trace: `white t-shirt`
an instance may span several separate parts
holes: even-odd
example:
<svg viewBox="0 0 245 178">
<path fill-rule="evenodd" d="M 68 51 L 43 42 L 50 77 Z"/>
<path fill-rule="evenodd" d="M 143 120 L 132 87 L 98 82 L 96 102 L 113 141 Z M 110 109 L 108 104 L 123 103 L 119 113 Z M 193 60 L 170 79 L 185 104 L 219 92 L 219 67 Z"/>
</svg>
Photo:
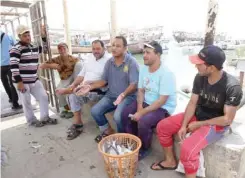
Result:
<svg viewBox="0 0 245 178">
<path fill-rule="evenodd" d="M 81 72 L 80 72 L 78 76 L 80 76 L 84 77 L 84 82 L 89 81 L 94 81 L 101 80 L 105 64 L 106 64 L 107 60 L 111 58 L 111 55 L 109 53 L 105 52 L 104 56 L 101 58 L 97 60 L 96 59 L 93 54 L 89 55 L 87 59 L 85 59 L 83 66 L 83 68 Z"/>
</svg>

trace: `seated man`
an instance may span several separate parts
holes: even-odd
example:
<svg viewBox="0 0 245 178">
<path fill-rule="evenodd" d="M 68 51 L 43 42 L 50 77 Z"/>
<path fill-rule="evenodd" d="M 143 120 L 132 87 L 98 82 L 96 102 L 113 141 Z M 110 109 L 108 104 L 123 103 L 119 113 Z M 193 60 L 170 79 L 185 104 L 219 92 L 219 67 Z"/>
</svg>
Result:
<svg viewBox="0 0 245 178">
<path fill-rule="evenodd" d="M 59 73 L 60 78 L 60 82 L 57 87 L 58 89 L 68 87 L 74 80 L 82 68 L 82 64 L 80 60 L 77 58 L 68 54 L 68 47 L 66 43 L 61 43 L 59 44 L 58 45 L 58 51 L 60 55 L 40 65 L 41 70 L 42 69 L 56 69 Z M 73 117 L 73 113 L 71 112 L 69 107 L 66 101 L 66 95 L 57 95 L 59 100 L 59 106 L 65 109 L 61 112 L 60 117 L 65 118 L 69 118 Z"/>
<path fill-rule="evenodd" d="M 104 67 L 106 63 L 111 56 L 105 51 L 105 47 L 103 42 L 100 40 L 96 40 L 92 42 L 92 54 L 84 61 L 83 68 L 80 72 L 75 80 L 68 88 L 58 89 L 57 92 L 59 95 L 69 94 L 68 101 L 71 108 L 71 110 L 74 114 L 74 122 L 72 126 L 68 129 L 68 132 L 67 139 L 70 140 L 75 138 L 81 134 L 83 128 L 83 124 L 81 116 L 81 106 L 90 100 L 95 101 L 97 101 L 102 98 L 102 97 L 105 93 L 103 89 L 98 89 L 91 91 L 88 95 L 84 96 L 80 96 L 80 92 L 81 86 L 87 86 L 85 85 L 79 85 L 82 84 L 88 84 L 101 79 L 103 73 Z"/>
<path fill-rule="evenodd" d="M 108 84 L 108 90 L 106 94 L 97 104 L 93 106 L 91 110 L 91 114 L 100 128 L 101 134 L 96 137 L 95 140 L 96 142 L 100 142 L 102 138 L 111 134 L 114 133 L 107 120 L 105 114 L 114 110 L 114 119 L 116 123 L 118 132 L 124 132 L 123 126 L 121 121 L 121 117 L 123 109 L 128 105 L 135 99 L 138 80 L 138 65 L 135 59 L 131 55 L 127 54 L 127 43 L 126 39 L 122 36 L 117 36 L 114 40 L 112 47 L 112 51 L 113 57 L 109 60 L 107 62 L 104 69 L 102 80 L 93 83 L 89 85 L 88 90 L 84 92 L 84 95 L 87 91 L 102 87 Z"/>
<path fill-rule="evenodd" d="M 196 75 L 194 82 L 191 98 L 187 106 L 185 113 L 181 113 L 177 115 L 169 117 L 161 121 L 157 126 L 157 134 L 165 153 L 166 160 L 156 163 L 151 166 L 152 170 L 171 169 L 173 170 L 178 166 L 173 152 L 173 135 L 177 133 L 181 139 L 180 158 L 185 170 L 186 178 L 195 178 L 199 165 L 199 154 L 202 149 L 222 138 L 232 122 L 236 114 L 237 107 L 241 101 L 242 95 L 241 87 L 237 79 L 221 69 L 225 60 L 225 53 L 217 46 L 210 45 L 201 50 L 198 55 L 190 57 L 191 62 L 196 65 L 199 74 Z M 189 131 L 191 134 L 188 138 L 184 138 Z"/>
<path fill-rule="evenodd" d="M 160 57 L 162 53 L 162 47 L 157 42 L 153 41 L 153 42 L 144 45 L 144 62 L 145 66 L 141 68 L 139 76 L 138 90 L 138 94 L 137 101 L 135 101 L 130 105 L 125 108 L 122 114 L 122 122 L 125 128 L 125 131 L 128 133 L 134 134 L 140 138 L 142 142 L 142 147 L 139 153 L 139 159 L 141 159 L 149 153 L 149 149 L 151 144 L 152 134 L 152 128 L 155 128 L 158 122 L 171 114 L 174 110 L 176 106 L 176 90 L 175 77 L 173 73 L 162 63 Z"/>
</svg>

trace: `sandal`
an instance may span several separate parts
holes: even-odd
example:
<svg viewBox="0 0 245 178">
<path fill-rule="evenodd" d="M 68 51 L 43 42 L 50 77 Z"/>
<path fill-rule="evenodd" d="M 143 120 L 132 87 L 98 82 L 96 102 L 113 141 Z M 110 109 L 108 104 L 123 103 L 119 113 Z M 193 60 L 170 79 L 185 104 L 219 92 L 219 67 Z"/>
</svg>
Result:
<svg viewBox="0 0 245 178">
<path fill-rule="evenodd" d="M 161 164 L 164 160 L 161 161 L 157 163 L 158 164 L 154 163 L 152 164 L 150 168 L 155 171 L 164 170 L 173 170 L 177 169 L 177 165 L 174 167 L 165 167 L 162 165 Z M 154 165 L 160 167 L 158 168 L 153 168 Z"/>
<path fill-rule="evenodd" d="M 47 125 L 56 125 L 58 123 L 57 120 L 58 119 L 53 119 L 49 118 L 46 120 L 41 122 L 44 124 Z"/>
<path fill-rule="evenodd" d="M 83 130 L 83 125 L 77 125 L 73 124 L 69 129 L 68 127 L 67 136 L 67 140 L 72 140 L 79 136 L 82 132 Z"/>
<path fill-rule="evenodd" d="M 97 142 L 98 143 L 104 138 L 110 135 L 107 135 L 109 134 L 103 133 L 99 135 L 95 138 L 96 143 Z"/>
<path fill-rule="evenodd" d="M 31 126 L 38 127 L 43 127 L 45 124 L 42 122 L 38 120 L 36 120 L 32 121 L 29 125 Z"/>
</svg>

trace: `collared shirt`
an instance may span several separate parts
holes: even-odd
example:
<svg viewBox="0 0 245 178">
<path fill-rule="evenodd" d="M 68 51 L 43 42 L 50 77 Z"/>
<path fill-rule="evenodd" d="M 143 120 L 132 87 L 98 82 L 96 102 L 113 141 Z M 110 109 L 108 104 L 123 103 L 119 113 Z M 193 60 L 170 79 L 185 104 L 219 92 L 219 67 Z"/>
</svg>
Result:
<svg viewBox="0 0 245 178">
<path fill-rule="evenodd" d="M 80 72 L 78 76 L 80 76 L 84 77 L 84 82 L 87 81 L 94 81 L 101 80 L 102 78 L 102 76 L 106 62 L 111 58 L 111 55 L 106 52 L 105 53 L 100 59 L 96 60 L 96 59 L 93 54 L 89 55 L 87 59 L 85 60 L 83 64 L 83 68 L 81 72 Z"/>
<path fill-rule="evenodd" d="M 11 48 L 16 42 L 13 38 L 5 33 L 4 34 L 4 35 L 1 42 L 1 59 L 0 66 L 5 66 L 10 65 L 10 56 L 9 51 Z M 4 32 L 1 32 L 1 36 L 3 33 Z"/>
<path fill-rule="evenodd" d="M 56 57 L 51 59 L 52 60 L 50 60 L 45 63 L 51 64 L 49 63 L 54 63 L 59 64 L 61 69 L 58 71 L 60 76 L 61 80 L 65 80 L 69 78 L 72 74 L 74 70 L 75 65 L 79 60 L 79 59 L 75 57 L 70 55 L 66 56 L 60 56 L 60 55 Z"/>
<path fill-rule="evenodd" d="M 134 57 L 128 54 L 125 54 L 124 60 L 122 64 L 120 66 L 116 66 L 114 57 L 113 57 L 109 60 L 107 62 L 105 66 L 102 79 L 108 83 L 108 87 L 109 87 L 108 91 L 106 94 L 107 96 L 117 98 L 120 94 L 124 92 L 130 84 L 136 84 L 138 83 L 139 71 L 139 66 Z M 131 94 L 131 96 L 135 96 L 136 92 Z"/>
<path fill-rule="evenodd" d="M 162 108 L 167 110 L 169 114 L 173 113 L 175 109 L 177 104 L 176 93 L 176 85 L 175 76 L 167 67 L 162 64 L 161 64 L 158 70 L 152 73 L 149 72 L 149 67 L 147 66 L 142 66 L 140 70 L 138 88 L 143 88 L 145 91 L 144 101 L 148 104 L 150 105 L 156 101 L 162 95 L 168 96 L 167 100 L 164 105 L 161 106 Z"/>
</svg>

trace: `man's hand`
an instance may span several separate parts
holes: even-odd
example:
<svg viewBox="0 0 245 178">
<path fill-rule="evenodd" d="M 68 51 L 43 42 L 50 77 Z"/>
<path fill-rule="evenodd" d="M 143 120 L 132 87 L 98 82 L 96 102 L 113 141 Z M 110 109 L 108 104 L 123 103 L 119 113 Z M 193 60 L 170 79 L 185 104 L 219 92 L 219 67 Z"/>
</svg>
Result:
<svg viewBox="0 0 245 178">
<path fill-rule="evenodd" d="M 19 82 L 17 85 L 17 89 L 22 93 L 25 93 L 26 91 L 25 87 L 24 86 L 23 82 Z"/>
<path fill-rule="evenodd" d="M 43 38 L 47 36 L 46 31 L 46 26 L 45 25 L 41 25 L 41 37 Z"/>
<path fill-rule="evenodd" d="M 195 122 L 190 122 L 192 123 L 188 124 L 187 128 L 188 132 L 192 132 L 201 127 L 202 126 L 202 122 L 198 121 L 193 121 Z"/>
<path fill-rule="evenodd" d="M 144 109 L 142 105 L 138 105 L 137 108 L 137 112 L 139 112 Z"/>
<path fill-rule="evenodd" d="M 68 88 L 58 88 L 60 89 L 56 89 L 56 94 L 61 95 L 67 94 L 69 90 Z"/>
<path fill-rule="evenodd" d="M 57 70 L 58 71 L 62 70 L 61 69 L 60 65 L 58 64 L 52 64 L 53 68 Z"/>
<path fill-rule="evenodd" d="M 91 91 L 91 86 L 89 85 L 83 85 L 81 86 L 77 89 L 77 90 L 75 94 L 78 96 L 84 96 L 89 93 L 90 89 Z"/>
<path fill-rule="evenodd" d="M 46 69 L 47 68 L 46 63 L 43 63 L 39 65 L 39 68 L 42 69 Z"/>
<path fill-rule="evenodd" d="M 187 128 L 183 126 L 182 126 L 179 131 L 178 134 L 180 141 L 182 142 L 185 138 L 187 132 Z"/>
<path fill-rule="evenodd" d="M 125 98 L 125 94 L 123 93 L 121 93 L 117 98 L 115 102 L 114 100 L 113 104 L 116 106 L 120 104 L 123 100 Z"/>
<path fill-rule="evenodd" d="M 139 121 L 140 119 L 143 115 L 143 113 L 139 111 L 140 112 L 136 112 L 133 116 L 132 114 L 131 119 L 135 121 Z"/>
</svg>

